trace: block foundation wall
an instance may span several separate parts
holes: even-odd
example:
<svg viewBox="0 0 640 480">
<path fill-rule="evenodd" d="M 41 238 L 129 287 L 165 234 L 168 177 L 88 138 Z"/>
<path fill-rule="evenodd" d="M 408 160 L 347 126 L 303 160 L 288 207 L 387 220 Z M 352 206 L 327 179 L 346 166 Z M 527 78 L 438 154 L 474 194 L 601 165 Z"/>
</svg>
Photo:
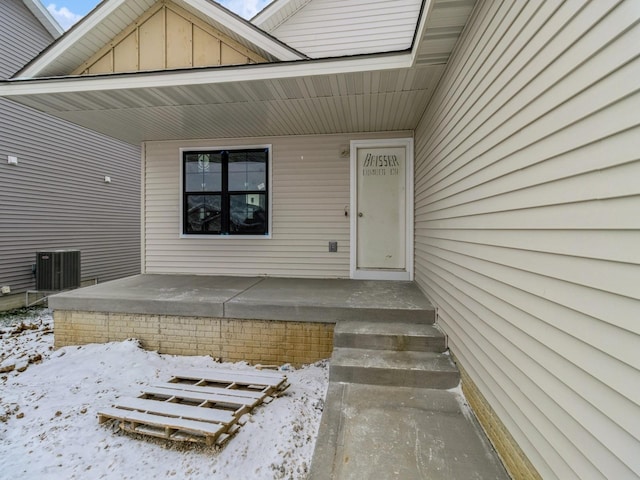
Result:
<svg viewBox="0 0 640 480">
<path fill-rule="evenodd" d="M 330 357 L 333 349 L 333 334 L 334 324 L 287 321 L 243 320 L 237 319 L 113 313 L 55 310 L 54 315 L 54 343 L 56 348 L 65 346 L 122 341 L 132 337 L 138 339 L 144 348 L 162 353 L 180 355 L 209 355 L 222 361 L 245 361 L 255 363 L 279 365 L 285 363 L 297 365 L 310 363 Z"/>
<path fill-rule="evenodd" d="M 515 480 L 542 480 L 542 478 L 506 428 L 500 419 L 459 362 L 455 358 L 461 377 L 462 389 L 467 400 L 478 420 L 497 452 L 511 477 Z"/>
</svg>

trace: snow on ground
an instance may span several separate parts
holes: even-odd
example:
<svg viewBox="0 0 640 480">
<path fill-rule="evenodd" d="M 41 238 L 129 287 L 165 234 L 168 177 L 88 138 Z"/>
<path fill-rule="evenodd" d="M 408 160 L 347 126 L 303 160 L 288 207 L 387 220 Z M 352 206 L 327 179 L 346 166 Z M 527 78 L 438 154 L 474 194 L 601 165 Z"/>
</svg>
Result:
<svg viewBox="0 0 640 480">
<path fill-rule="evenodd" d="M 183 443 L 175 443 L 122 433 L 110 424 L 98 425 L 96 413 L 101 408 L 111 406 L 118 396 L 138 396 L 141 385 L 168 380 L 174 371 L 181 368 L 217 368 L 254 370 L 245 363 L 217 364 L 209 357 L 184 357 L 165 355 L 143 350 L 136 340 L 65 348 L 53 350 L 52 318 L 49 310 L 36 310 L 8 320 L 0 318 L 0 370 L 15 363 L 16 369 L 0 374 L 0 478 L 29 479 L 257 479 L 304 479 L 311 461 L 328 381 L 328 368 L 325 362 L 285 371 L 291 385 L 281 397 L 254 410 L 248 421 L 223 449 Z"/>
</svg>

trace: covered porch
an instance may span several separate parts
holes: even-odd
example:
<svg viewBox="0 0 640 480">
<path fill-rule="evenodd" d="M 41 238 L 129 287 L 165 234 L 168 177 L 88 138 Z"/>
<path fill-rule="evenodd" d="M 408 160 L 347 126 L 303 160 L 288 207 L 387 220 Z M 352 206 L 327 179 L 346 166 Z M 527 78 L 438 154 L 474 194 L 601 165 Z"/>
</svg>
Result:
<svg viewBox="0 0 640 480">
<path fill-rule="evenodd" d="M 333 349 L 333 335 L 335 324 L 340 320 L 433 323 L 435 315 L 434 309 L 419 288 L 412 282 L 330 279 L 141 274 L 131 277 L 54 295 L 49 300 L 49 306 L 54 310 L 56 347 L 81 344 L 120 341 L 132 337 L 140 340 L 144 348 L 170 354 L 193 355 L 210 355 L 223 361 L 245 361 L 264 364 L 307 363 L 330 357 Z"/>
</svg>

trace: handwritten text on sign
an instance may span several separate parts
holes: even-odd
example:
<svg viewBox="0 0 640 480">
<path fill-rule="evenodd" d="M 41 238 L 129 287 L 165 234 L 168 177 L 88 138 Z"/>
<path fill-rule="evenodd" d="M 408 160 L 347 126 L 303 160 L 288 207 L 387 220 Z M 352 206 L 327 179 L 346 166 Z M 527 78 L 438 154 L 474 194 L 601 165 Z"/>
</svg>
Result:
<svg viewBox="0 0 640 480">
<path fill-rule="evenodd" d="M 393 154 L 386 155 L 378 155 L 370 153 L 367 153 L 363 163 L 363 170 L 362 172 L 363 176 L 376 176 L 399 175 L 400 169 L 400 164 L 397 155 Z"/>
</svg>

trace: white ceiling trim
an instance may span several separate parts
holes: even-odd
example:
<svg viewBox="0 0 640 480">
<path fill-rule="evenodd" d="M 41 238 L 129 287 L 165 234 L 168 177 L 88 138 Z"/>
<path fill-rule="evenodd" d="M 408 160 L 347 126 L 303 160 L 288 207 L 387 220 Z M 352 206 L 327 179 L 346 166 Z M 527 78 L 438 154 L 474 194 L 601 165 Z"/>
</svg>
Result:
<svg viewBox="0 0 640 480">
<path fill-rule="evenodd" d="M 309 60 L 286 63 L 258 64 L 232 67 L 219 67 L 147 73 L 138 72 L 130 74 L 63 77 L 50 79 L 14 79 L 0 83 L 0 97 L 78 92 L 104 91 L 143 88 L 154 88 L 236 82 L 304 77 L 309 76 L 352 73 L 407 68 L 411 66 L 412 57 L 409 52 L 391 55 L 374 55 L 328 60 Z"/>
</svg>

